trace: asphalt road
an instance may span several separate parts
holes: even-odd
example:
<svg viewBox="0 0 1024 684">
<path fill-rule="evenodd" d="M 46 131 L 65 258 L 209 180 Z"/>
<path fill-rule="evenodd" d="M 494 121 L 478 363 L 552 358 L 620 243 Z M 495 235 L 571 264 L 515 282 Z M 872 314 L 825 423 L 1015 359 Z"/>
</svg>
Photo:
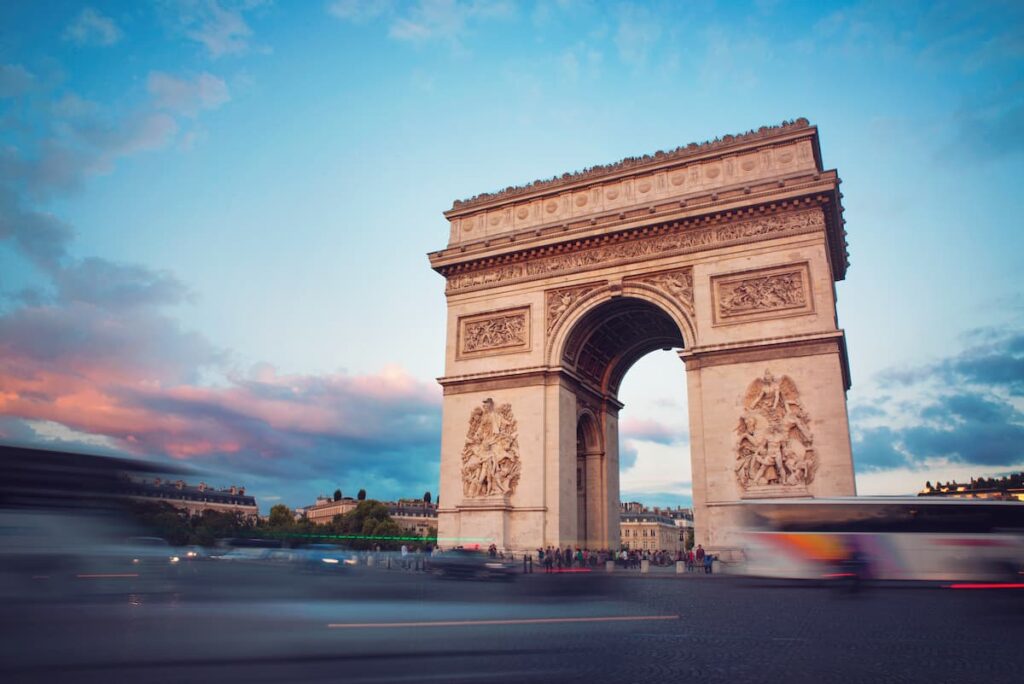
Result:
<svg viewBox="0 0 1024 684">
<path fill-rule="evenodd" d="M 821 587 L 761 584 L 727 577 L 530 575 L 509 583 L 446 581 L 415 573 L 360 570 L 328 575 L 208 561 L 193 564 L 171 580 L 136 584 L 133 578 L 81 578 L 81 590 L 9 601 L 0 610 L 0 681 L 9 682 L 531 682 L 968 682 L 1018 681 L 1024 636 L 1024 593 L 923 588 L 878 588 L 852 595 Z"/>
</svg>

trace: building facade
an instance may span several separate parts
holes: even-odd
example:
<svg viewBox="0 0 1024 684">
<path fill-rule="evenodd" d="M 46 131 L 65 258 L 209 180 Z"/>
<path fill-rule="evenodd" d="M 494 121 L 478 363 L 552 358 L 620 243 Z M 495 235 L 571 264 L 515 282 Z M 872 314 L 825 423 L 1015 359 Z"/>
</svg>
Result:
<svg viewBox="0 0 1024 684">
<path fill-rule="evenodd" d="M 301 510 L 309 521 L 321 525 L 330 523 L 336 515 L 344 515 L 356 508 L 359 502 L 351 497 L 344 497 L 337 501 L 327 497 L 320 496 L 313 505 L 307 507 Z"/>
<path fill-rule="evenodd" d="M 384 502 L 387 507 L 390 517 L 404 530 L 418 536 L 436 536 L 438 521 L 436 504 L 414 499 L 401 499 L 396 502 Z"/>
<path fill-rule="evenodd" d="M 619 523 L 621 548 L 628 550 L 666 551 L 674 555 L 682 549 L 682 543 L 680 539 L 680 531 L 673 519 L 663 514 L 650 511 L 644 512 L 627 512 L 621 513 Z"/>
<path fill-rule="evenodd" d="M 389 516 L 405 531 L 418 536 L 436 535 L 437 525 L 437 505 L 417 499 L 401 499 L 396 502 L 390 501 L 379 502 L 387 508 Z M 321 495 L 313 505 L 296 510 L 296 517 L 304 516 L 310 521 L 319 525 L 329 524 L 336 515 L 345 515 L 358 507 L 359 501 L 350 497 L 343 497 L 337 501 Z"/>
<path fill-rule="evenodd" d="M 207 510 L 229 513 L 239 513 L 251 520 L 259 517 L 258 507 L 254 497 L 245 494 L 245 488 L 234 486 L 223 489 L 217 489 L 201 482 L 197 485 L 191 485 L 180 479 L 172 481 L 157 478 L 150 481 L 140 481 L 130 480 L 126 487 L 128 496 L 136 500 L 166 503 L 192 515 L 197 515 Z"/>
</svg>

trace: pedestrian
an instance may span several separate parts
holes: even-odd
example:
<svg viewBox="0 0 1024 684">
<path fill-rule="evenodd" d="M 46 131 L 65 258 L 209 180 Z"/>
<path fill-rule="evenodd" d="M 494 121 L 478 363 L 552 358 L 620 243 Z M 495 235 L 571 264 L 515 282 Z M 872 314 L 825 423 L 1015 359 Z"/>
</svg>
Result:
<svg viewBox="0 0 1024 684">
<path fill-rule="evenodd" d="M 704 559 L 704 568 L 705 574 L 712 574 L 712 565 L 715 557 L 711 554 L 705 554 Z"/>
</svg>

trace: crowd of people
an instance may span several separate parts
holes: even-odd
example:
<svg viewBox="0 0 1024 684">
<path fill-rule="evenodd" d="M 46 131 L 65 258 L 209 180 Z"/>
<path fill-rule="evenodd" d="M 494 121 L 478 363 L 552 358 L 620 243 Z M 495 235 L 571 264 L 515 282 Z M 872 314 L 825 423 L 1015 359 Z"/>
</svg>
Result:
<svg viewBox="0 0 1024 684">
<path fill-rule="evenodd" d="M 617 552 L 606 549 L 594 550 L 568 546 L 563 549 L 551 546 L 537 549 L 537 562 L 547 573 L 586 568 L 602 567 L 610 560 L 623 569 L 636 569 L 641 567 L 642 560 L 656 566 L 666 566 L 681 562 L 685 563 L 687 572 L 700 572 L 711 574 L 713 570 L 714 555 L 705 552 L 701 544 L 694 549 L 672 553 L 666 550 L 651 550 L 623 549 Z"/>
</svg>

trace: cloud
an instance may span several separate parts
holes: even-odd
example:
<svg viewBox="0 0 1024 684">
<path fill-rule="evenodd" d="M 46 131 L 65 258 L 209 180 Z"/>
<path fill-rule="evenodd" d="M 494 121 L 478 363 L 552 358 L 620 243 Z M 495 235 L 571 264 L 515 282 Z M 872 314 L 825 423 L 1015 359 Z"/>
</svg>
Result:
<svg viewBox="0 0 1024 684">
<path fill-rule="evenodd" d="M 174 6 L 175 23 L 186 37 L 202 45 L 210 56 L 215 59 L 229 55 L 240 55 L 249 51 L 252 32 L 244 16 L 246 12 L 261 6 L 262 2 L 255 0 L 234 2 L 217 0 L 184 0 Z"/>
<path fill-rule="evenodd" d="M 0 66 L 0 98 L 10 98 L 22 95 L 31 90 L 35 83 L 35 76 L 19 64 L 4 64 Z"/>
<path fill-rule="evenodd" d="M 327 5 L 327 13 L 339 19 L 356 23 L 363 23 L 391 13 L 394 8 L 394 2 L 390 0 L 334 0 Z"/>
<path fill-rule="evenodd" d="M 661 24 L 655 16 L 646 7 L 627 4 L 619 8 L 617 25 L 614 40 L 621 60 L 626 64 L 638 67 L 645 65 L 651 53 L 657 48 L 662 32 Z"/>
<path fill-rule="evenodd" d="M 63 39 L 81 46 L 110 46 L 116 44 L 122 37 L 122 31 L 113 20 L 90 7 L 86 7 L 64 31 Z"/>
<path fill-rule="evenodd" d="M 420 43 L 436 40 L 446 42 L 456 48 L 461 48 L 461 41 L 469 31 L 473 22 L 509 17 L 515 13 L 515 6 L 506 0 L 420 0 L 414 3 L 397 3 L 386 0 L 337 0 L 327 5 L 327 12 L 336 18 L 353 23 L 364 23 L 380 17 L 387 17 L 389 21 L 389 37 L 398 41 Z"/>
<path fill-rule="evenodd" d="M 989 332 L 989 342 L 973 346 L 949 358 L 915 368 L 884 372 L 878 379 L 883 389 L 911 397 L 900 401 L 879 401 L 874 407 L 851 410 L 854 460 L 858 471 L 865 473 L 902 469 L 925 472 L 928 467 L 973 466 L 980 468 L 1007 467 L 1024 462 L 1024 413 L 1020 408 L 1020 397 L 1024 396 L 1024 333 L 1012 330 L 1000 333 Z"/>
<path fill-rule="evenodd" d="M 971 347 L 950 358 L 934 363 L 907 369 L 891 370 L 883 373 L 880 378 L 883 384 L 903 387 L 932 381 L 947 385 L 976 385 L 1003 389 L 1012 396 L 1024 396 L 1024 332 L 997 330 L 978 331 L 977 337 L 986 337 L 991 341 Z"/>
<path fill-rule="evenodd" d="M 666 425 L 654 420 L 625 418 L 620 425 L 620 433 L 623 440 L 634 440 L 667 445 L 686 442 L 688 438 L 688 434 L 685 428 Z"/>
<path fill-rule="evenodd" d="M 226 83 L 221 79 L 208 73 L 202 73 L 193 80 L 181 79 L 166 73 L 153 71 L 148 75 L 147 88 L 152 97 L 155 107 L 192 117 L 196 116 L 201 109 L 215 110 L 231 99 Z"/>
<path fill-rule="evenodd" d="M 73 229 L 52 214 L 25 208 L 15 192 L 0 186 L 0 240 L 11 240 L 19 251 L 29 258 L 35 265 L 48 270 L 54 269 L 66 253 L 66 245 L 73 235 Z M 0 157 L 0 169 L 3 162 Z"/>
<path fill-rule="evenodd" d="M 23 441 L 30 433 L 34 442 L 88 448 L 97 444 L 143 457 L 188 460 L 213 470 L 294 483 L 341 472 L 396 496 L 412 482 L 415 490 L 435 484 L 440 434 L 440 392 L 434 383 L 421 382 L 396 366 L 375 374 L 282 375 L 265 363 L 242 375 L 231 370 L 230 355 L 194 332 L 185 330 L 163 310 L 187 297 L 186 288 L 169 273 L 92 258 L 66 261 L 52 273 L 54 295 L 47 300 L 25 303 L 0 316 L 0 412 L 4 439 Z"/>
<path fill-rule="evenodd" d="M 168 271 L 156 271 L 132 264 L 121 264 L 94 257 L 77 261 L 57 272 L 55 278 L 59 299 L 71 303 L 85 303 L 108 309 L 124 310 L 141 306 L 181 303 L 187 296 L 187 288 Z"/>
</svg>

